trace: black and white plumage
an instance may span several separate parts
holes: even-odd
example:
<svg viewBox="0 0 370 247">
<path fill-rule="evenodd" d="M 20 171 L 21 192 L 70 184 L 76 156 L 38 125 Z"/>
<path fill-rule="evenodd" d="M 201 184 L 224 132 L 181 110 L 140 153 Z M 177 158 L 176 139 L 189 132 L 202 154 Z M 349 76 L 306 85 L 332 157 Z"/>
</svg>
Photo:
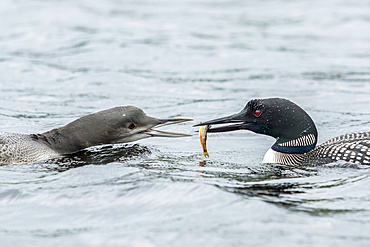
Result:
<svg viewBox="0 0 370 247">
<path fill-rule="evenodd" d="M 324 158 L 330 161 L 330 162 L 342 160 L 348 162 L 366 165 L 370 165 L 370 132 L 363 132 L 359 133 L 352 133 L 339 136 L 331 139 L 314 149 L 311 155 Z"/>
<path fill-rule="evenodd" d="M 353 133 L 343 135 L 333 138 L 316 147 L 318 134 L 315 124 L 308 114 L 300 107 L 296 104 L 286 99 L 280 98 L 268 98 L 266 99 L 256 99 L 249 101 L 244 109 L 240 112 L 230 116 L 204 122 L 195 126 L 205 125 L 228 124 L 232 123 L 234 124 L 209 129 L 208 132 L 224 132 L 238 130 L 249 130 L 259 134 L 269 135 L 275 138 L 276 142 L 266 153 L 263 160 L 264 163 L 274 163 L 290 165 L 316 165 L 325 164 L 338 161 L 342 161 L 365 165 L 370 165 L 370 132 Z"/>
<path fill-rule="evenodd" d="M 45 132 L 41 134 L 22 134 L 4 133 L 0 132 L 0 165 L 9 164 L 19 164 L 39 161 L 59 157 L 68 154 L 74 153 L 89 147 L 105 144 L 126 143 L 154 136 L 165 137 L 172 137 L 191 136 L 187 134 L 174 133 L 157 130 L 152 128 L 186 121 L 190 121 L 193 119 L 159 119 L 148 116 L 139 108 L 132 106 L 120 106 L 84 116 L 62 127 Z"/>
</svg>

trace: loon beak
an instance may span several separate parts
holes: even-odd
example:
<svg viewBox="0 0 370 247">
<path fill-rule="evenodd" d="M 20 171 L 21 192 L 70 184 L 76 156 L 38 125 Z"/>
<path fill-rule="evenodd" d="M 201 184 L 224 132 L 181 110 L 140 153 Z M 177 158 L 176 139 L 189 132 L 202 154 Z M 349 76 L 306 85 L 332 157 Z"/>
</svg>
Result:
<svg viewBox="0 0 370 247">
<path fill-rule="evenodd" d="M 245 114 L 242 110 L 242 112 L 225 117 L 220 118 L 203 122 L 199 124 L 194 125 L 193 127 L 201 126 L 205 125 L 209 125 L 226 124 L 233 123 L 230 125 L 226 125 L 219 127 L 213 128 L 215 127 L 209 127 L 211 128 L 207 131 L 210 132 L 226 132 L 238 130 L 243 129 L 242 127 L 245 122 Z"/>
<path fill-rule="evenodd" d="M 190 134 L 180 133 L 164 131 L 159 130 L 151 128 L 145 130 L 144 133 L 153 137 L 180 137 L 193 136 Z M 189 121 L 193 121 L 193 119 L 178 118 L 176 119 L 157 119 L 159 123 L 154 126 L 155 127 L 157 128 L 165 126 Z"/>
</svg>

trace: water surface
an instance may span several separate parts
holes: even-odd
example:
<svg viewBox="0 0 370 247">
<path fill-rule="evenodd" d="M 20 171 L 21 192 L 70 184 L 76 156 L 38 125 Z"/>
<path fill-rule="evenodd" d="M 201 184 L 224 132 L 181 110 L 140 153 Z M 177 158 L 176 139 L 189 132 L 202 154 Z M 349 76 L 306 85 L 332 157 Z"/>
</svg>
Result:
<svg viewBox="0 0 370 247">
<path fill-rule="evenodd" d="M 370 17 L 370 3 L 366 1 L 286 1 L 282 0 L 270 1 L 185 1 L 117 1 L 75 1 L 1 0 L 0 9 L 0 132 L 38 133 L 58 127 L 86 114 L 119 105 L 136 105 L 150 115 L 163 118 L 176 117 L 192 117 L 195 123 L 237 112 L 252 98 L 280 96 L 291 99 L 306 109 L 315 121 L 319 130 L 319 142 L 344 133 L 370 130 Z M 205 163 L 197 136 L 180 139 L 151 138 L 130 144 L 98 147 L 65 158 L 32 164 L 0 167 L 0 246 L 303 246 L 364 246 L 370 242 L 370 172 L 367 168 L 341 163 L 309 168 L 261 164 L 263 155 L 275 140 L 269 137 L 256 135 L 247 131 L 210 135 L 208 142 L 210 157 Z M 168 129 L 193 134 L 192 123 L 184 123 Z"/>
</svg>

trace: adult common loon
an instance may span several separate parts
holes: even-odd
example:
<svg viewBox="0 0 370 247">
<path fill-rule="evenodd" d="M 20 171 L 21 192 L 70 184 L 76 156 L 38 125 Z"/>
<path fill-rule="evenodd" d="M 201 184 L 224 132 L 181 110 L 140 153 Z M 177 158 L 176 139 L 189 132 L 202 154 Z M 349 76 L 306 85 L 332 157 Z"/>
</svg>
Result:
<svg viewBox="0 0 370 247">
<path fill-rule="evenodd" d="M 238 130 L 249 130 L 259 134 L 262 134 L 274 137 L 276 140 L 275 144 L 267 151 L 263 159 L 263 163 L 274 163 L 290 165 L 297 165 L 301 164 L 312 165 L 316 165 L 329 163 L 341 160 L 357 164 L 370 165 L 370 132 L 354 133 L 342 135 L 334 138 L 316 147 L 318 134 L 315 124 L 309 115 L 301 108 L 296 104 L 286 99 L 280 98 L 268 98 L 250 100 L 242 111 L 233 115 L 204 122 L 194 126 L 223 124 L 234 123 L 230 125 L 215 128 L 211 127 L 207 132 L 224 132 Z"/>
<path fill-rule="evenodd" d="M 19 164 L 39 161 L 59 157 L 68 154 L 74 153 L 82 149 L 93 146 L 105 144 L 124 143 L 155 136 L 162 137 L 174 137 L 189 136 L 188 134 L 174 133 L 151 129 L 154 127 L 159 127 L 170 124 L 190 121 L 193 119 L 159 119 L 147 116 L 141 109 L 133 106 L 122 106 L 105 110 L 82 117 L 62 127 L 40 134 L 22 134 L 0 133 L 0 165 L 9 164 Z"/>
</svg>

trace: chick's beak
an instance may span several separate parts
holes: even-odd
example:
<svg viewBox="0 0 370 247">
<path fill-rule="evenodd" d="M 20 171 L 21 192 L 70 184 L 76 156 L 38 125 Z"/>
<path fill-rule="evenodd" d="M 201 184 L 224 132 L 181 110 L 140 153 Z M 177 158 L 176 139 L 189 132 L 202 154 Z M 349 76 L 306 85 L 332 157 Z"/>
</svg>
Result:
<svg viewBox="0 0 370 247">
<path fill-rule="evenodd" d="M 164 131 L 155 129 L 154 128 L 150 128 L 146 130 L 145 129 L 145 133 L 153 137 L 180 137 L 193 136 L 190 134 L 180 133 Z M 180 118 L 176 118 L 174 119 L 156 119 L 158 120 L 158 124 L 154 126 L 156 128 L 163 127 L 163 126 L 175 124 L 189 121 L 193 121 L 193 119 Z"/>
</svg>

